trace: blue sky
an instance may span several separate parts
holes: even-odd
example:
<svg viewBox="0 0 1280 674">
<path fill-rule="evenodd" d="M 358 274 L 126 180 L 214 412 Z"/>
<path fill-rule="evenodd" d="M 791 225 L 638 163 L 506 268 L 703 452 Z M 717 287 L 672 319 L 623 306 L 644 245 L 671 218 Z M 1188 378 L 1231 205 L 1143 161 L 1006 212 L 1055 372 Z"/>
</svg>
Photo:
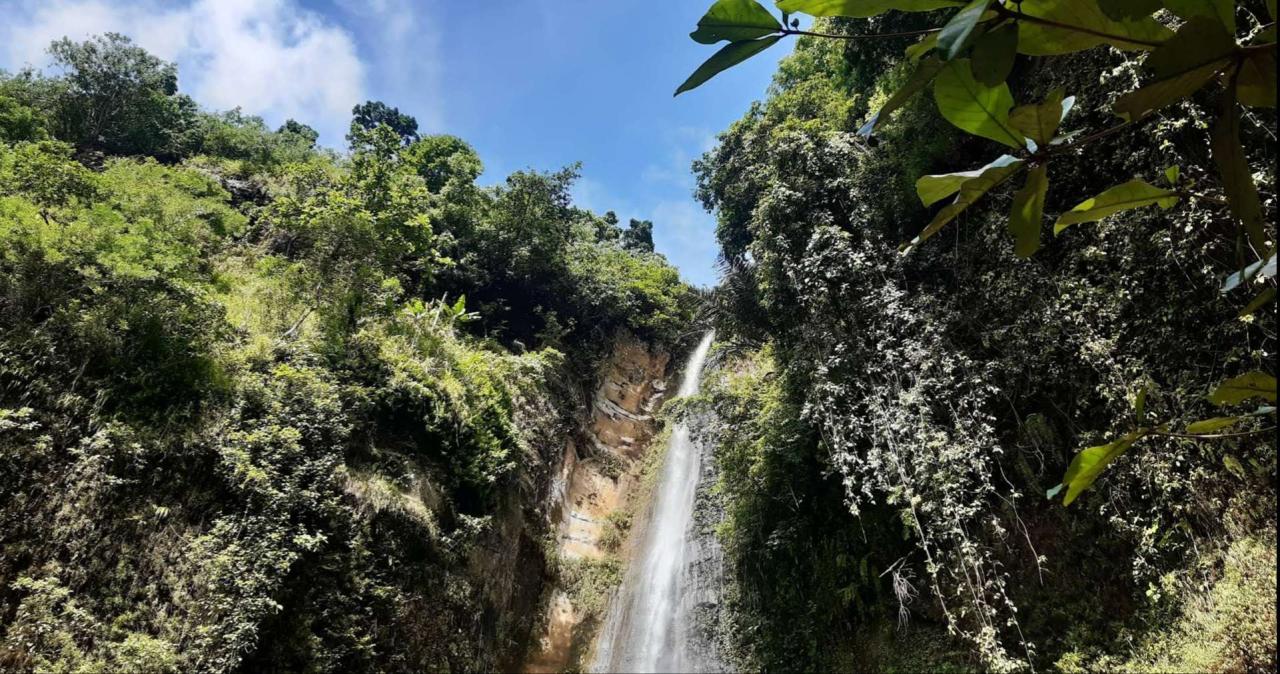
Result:
<svg viewBox="0 0 1280 674">
<path fill-rule="evenodd" d="M 0 14 L 10 19 L 0 29 L 0 67 L 43 66 L 48 61 L 42 51 L 51 39 L 113 30 L 130 35 L 143 46 L 179 65 L 182 88 L 210 109 L 239 106 L 276 124 L 291 116 L 319 128 L 324 143 L 340 146 L 352 104 L 377 98 L 417 117 L 423 131 L 457 134 L 475 146 L 486 164 L 485 182 L 496 182 L 518 169 L 554 170 L 580 160 L 584 165 L 575 200 L 586 208 L 655 221 L 655 245 L 695 284 L 715 283 L 714 221 L 693 198 L 690 162 L 713 144 L 715 135 L 762 97 L 779 58 L 790 51 L 790 40 L 695 90 L 673 99 L 674 88 L 715 49 L 692 42 L 687 35 L 711 0 L 231 0 L 142 1 L 106 0 L 0 0 Z"/>
</svg>

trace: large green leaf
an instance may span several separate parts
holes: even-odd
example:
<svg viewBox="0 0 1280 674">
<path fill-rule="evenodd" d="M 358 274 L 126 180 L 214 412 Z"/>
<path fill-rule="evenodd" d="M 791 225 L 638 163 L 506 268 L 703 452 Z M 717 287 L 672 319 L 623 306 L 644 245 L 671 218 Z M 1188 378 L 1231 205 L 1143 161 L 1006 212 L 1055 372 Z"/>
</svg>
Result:
<svg viewBox="0 0 1280 674">
<path fill-rule="evenodd" d="M 720 72 L 745 60 L 771 46 L 781 39 L 781 36 L 772 36 L 757 40 L 753 40 L 730 43 L 721 49 L 703 64 L 676 90 L 675 96 L 697 87 L 713 77 Z"/>
<path fill-rule="evenodd" d="M 1031 55 L 1055 55 L 1069 53 L 1107 44 L 1126 50 L 1147 50 L 1168 39 L 1173 33 L 1151 17 L 1128 21 L 1118 21 L 1108 17 L 1101 9 L 1096 0 L 1023 0 L 1019 6 L 1024 14 L 1074 28 L 1068 29 L 1059 26 L 1023 21 L 1020 29 L 1019 52 Z"/>
<path fill-rule="evenodd" d="M 1003 83 L 995 87 L 985 86 L 974 79 L 968 59 L 958 59 L 949 63 L 939 74 L 934 85 L 934 96 L 942 116 L 959 128 L 969 133 L 991 139 L 1016 149 L 1022 149 L 1024 145 L 1024 136 L 1009 124 L 1009 112 L 1013 105 L 1013 99 L 1007 85 Z"/>
<path fill-rule="evenodd" d="M 904 53 L 911 61 L 917 61 L 926 54 L 937 46 L 938 34 L 936 31 L 925 36 L 905 49 Z"/>
<path fill-rule="evenodd" d="M 1232 426 L 1248 417 L 1216 417 L 1187 424 L 1186 433 L 1194 435 L 1201 435 L 1211 433 Z"/>
<path fill-rule="evenodd" d="M 1277 411 L 1275 407 L 1265 406 L 1252 413 L 1236 416 L 1211 418 L 1192 423 L 1187 426 L 1186 432 L 1193 435 L 1199 435 L 1208 434 L 1237 424 L 1249 419 L 1273 414 Z"/>
<path fill-rule="evenodd" d="M 1145 64 L 1157 76 L 1153 82 L 1119 98 L 1114 108 L 1117 115 L 1128 121 L 1134 121 L 1159 108 L 1186 97 L 1202 87 L 1219 72 L 1228 66 L 1236 48 L 1234 41 L 1219 24 L 1210 19 L 1199 17 L 1185 23 L 1175 36 L 1150 55 Z"/>
<path fill-rule="evenodd" d="M 764 7 L 755 0 L 718 0 L 698 22 L 698 28 L 689 36 L 696 41 L 705 44 L 711 44 L 721 41 L 733 42 L 756 39 L 779 31 L 783 28 L 776 18 Z"/>
<path fill-rule="evenodd" d="M 1236 30 L 1235 11 L 1235 0 L 1164 0 L 1164 5 L 1172 12 L 1181 18 L 1189 20 L 1195 17 L 1207 17 L 1218 23 L 1230 34 L 1234 34 Z"/>
<path fill-rule="evenodd" d="M 1144 64 L 1158 78 L 1173 77 L 1232 56 L 1237 48 L 1234 38 L 1217 22 L 1209 18 L 1197 17 L 1185 22 L 1172 37 L 1160 47 L 1151 52 Z"/>
<path fill-rule="evenodd" d="M 1006 80 L 1012 70 L 1017 53 L 1018 31 L 1018 23 L 1007 23 L 985 33 L 975 44 L 971 59 L 971 65 L 975 79 L 986 86 L 993 87 Z"/>
<path fill-rule="evenodd" d="M 1003 155 L 990 163 L 976 170 L 945 174 L 927 175 L 920 177 L 916 183 L 917 192 L 924 206 L 930 206 L 960 190 L 961 186 L 972 179 L 978 178 L 990 171 L 1019 163 L 1021 161 L 1010 155 Z"/>
<path fill-rule="evenodd" d="M 1201 88 L 1224 68 L 1228 65 L 1228 61 L 1222 60 L 1178 76 L 1156 81 L 1137 90 L 1121 96 L 1115 103 L 1114 113 L 1126 121 L 1135 121 L 1166 105 L 1185 98 Z"/>
<path fill-rule="evenodd" d="M 1063 480 L 1067 490 L 1062 504 L 1070 505 L 1083 491 L 1091 486 L 1106 467 L 1148 433 L 1145 428 L 1130 433 L 1117 440 L 1105 445 L 1087 448 L 1076 455 L 1068 468 Z"/>
<path fill-rule="evenodd" d="M 956 58 L 967 43 L 969 38 L 985 11 L 991 0 L 972 0 L 945 24 L 939 34 L 937 46 L 945 59 L 950 60 Z"/>
<path fill-rule="evenodd" d="M 1011 126 L 1035 142 L 1038 146 L 1047 146 L 1055 136 L 1058 128 L 1065 115 L 1064 92 L 1061 88 L 1050 93 L 1043 103 L 1020 106 L 1011 112 L 1009 120 Z"/>
<path fill-rule="evenodd" d="M 935 234 L 967 208 L 975 203 L 989 191 L 1009 179 L 1022 165 L 1023 161 L 1009 155 L 1004 155 L 977 171 L 945 176 L 927 176 L 921 179 L 929 178 L 942 179 L 931 186 L 923 187 L 918 180 L 917 189 L 924 201 L 926 193 L 932 200 L 927 203 L 933 203 L 949 194 L 959 191 L 954 201 L 939 211 L 928 225 L 914 238 L 900 247 L 908 252 Z M 946 190 L 950 190 L 941 196 L 934 198 L 937 193 Z M 955 176 L 965 176 L 960 180 L 955 180 Z"/>
<path fill-rule="evenodd" d="M 1264 223 L 1260 198 L 1240 140 L 1240 110 L 1236 103 L 1234 88 L 1229 87 L 1223 96 L 1223 105 L 1211 134 L 1211 153 L 1218 168 L 1231 212 L 1243 225 L 1255 249 L 1265 255 L 1271 251 Z"/>
<path fill-rule="evenodd" d="M 1277 103 L 1277 60 L 1275 50 L 1252 51 L 1240 66 L 1236 88 L 1239 101 L 1246 106 L 1275 108 Z"/>
<path fill-rule="evenodd" d="M 865 18 L 877 15 L 890 10 L 913 12 L 929 11 L 943 8 L 960 6 L 966 4 L 967 0 L 779 0 L 776 4 L 780 10 L 790 13 L 802 13 L 814 16 L 840 16 L 856 18 Z"/>
<path fill-rule="evenodd" d="M 1048 187 L 1047 164 L 1039 164 L 1029 171 L 1025 185 L 1015 194 L 1010 214 L 1008 226 L 1015 239 L 1015 252 L 1019 257 L 1026 258 L 1034 254 L 1039 248 L 1044 205 Z"/>
<path fill-rule="evenodd" d="M 889 99 L 859 130 L 859 135 L 870 136 L 879 122 L 885 119 L 928 85 L 934 79 L 945 64 L 937 58 L 930 57 L 919 64 L 906 83 L 895 92 Z"/>
<path fill-rule="evenodd" d="M 1055 235 L 1059 234 L 1071 225 L 1099 220 L 1115 213 L 1153 205 L 1166 209 L 1177 203 L 1179 197 L 1176 191 L 1156 187 L 1140 179 L 1135 179 L 1111 188 L 1092 198 L 1082 202 L 1069 211 L 1061 215 L 1055 224 Z"/>
<path fill-rule="evenodd" d="M 1222 406 L 1238 404 L 1253 398 L 1261 398 L 1270 402 L 1276 402 L 1277 381 L 1274 376 L 1258 371 L 1253 371 L 1227 380 L 1218 385 L 1213 392 L 1207 396 L 1209 401 L 1216 405 Z"/>
</svg>

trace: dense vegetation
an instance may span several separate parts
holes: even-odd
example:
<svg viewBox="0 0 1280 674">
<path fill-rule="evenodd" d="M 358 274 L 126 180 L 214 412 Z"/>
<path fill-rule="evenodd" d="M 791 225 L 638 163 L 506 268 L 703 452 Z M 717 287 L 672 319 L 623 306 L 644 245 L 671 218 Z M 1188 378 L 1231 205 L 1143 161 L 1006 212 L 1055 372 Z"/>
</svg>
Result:
<svg viewBox="0 0 1280 674">
<path fill-rule="evenodd" d="M 207 113 L 176 89 L 177 71 L 116 34 L 79 43 L 62 40 L 50 48 L 62 74 L 0 74 L 0 669 L 7 671 L 471 671 L 511 665 L 522 653 L 547 564 L 543 542 L 548 474 L 576 425 L 597 363 L 620 329 L 659 345 L 673 346 L 690 321 L 692 292 L 653 248 L 650 222 L 627 227 L 573 206 L 568 194 L 577 170 L 515 173 L 495 187 L 480 187 L 481 161 L 463 140 L 419 134 L 414 118 L 377 101 L 356 106 L 345 154 L 318 148 L 316 131 L 292 119 L 276 130 L 238 110 Z"/>
<path fill-rule="evenodd" d="M 829 16 L 804 32 L 753 2 L 717 2 L 692 37 L 701 42 L 730 41 L 681 90 L 787 36 L 801 35 L 794 54 L 783 60 L 767 98 L 721 135 L 718 146 L 695 165 L 701 199 L 716 212 L 726 275 L 710 306 L 724 344 L 701 404 L 719 420 L 704 433 L 715 444 L 726 510 L 722 531 L 732 587 L 723 626 L 744 667 L 770 669 L 1271 671 L 1275 669 L 1275 408 L 1247 416 L 1274 396 L 1275 89 L 1248 92 L 1237 69 L 1274 56 L 1274 2 L 1162 2 L 993 2 L 783 0 L 779 9 Z M 1134 43 L 1085 50 L 1107 40 L 1048 50 L 1057 35 L 1028 18 L 1103 22 L 1177 41 L 1164 57 L 1134 58 Z M 1046 101 L 1022 112 L 1106 142 L 1047 150 L 1054 128 L 1024 146 L 1011 101 Z M 1243 39 L 1207 56 L 1187 36 L 1224 32 L 1208 20 L 1228 23 Z M 1138 199 L 1106 211 L 1105 191 L 1137 178 Z M 1195 77 L 1161 74 L 1171 53 L 1199 60 Z M 996 107 L 956 112 L 956 88 Z M 994 140 L 1012 155 L 961 177 L 951 173 L 989 164 Z M 1043 215 L 1060 215 L 1057 237 L 1042 239 Z M 1016 170 L 1030 169 L 1028 186 L 1002 185 Z M 1051 159 L 1052 191 L 1035 183 Z M 1155 59 L 1157 93 L 1142 92 Z M 1113 104 L 1134 112 L 1116 127 Z"/>
</svg>

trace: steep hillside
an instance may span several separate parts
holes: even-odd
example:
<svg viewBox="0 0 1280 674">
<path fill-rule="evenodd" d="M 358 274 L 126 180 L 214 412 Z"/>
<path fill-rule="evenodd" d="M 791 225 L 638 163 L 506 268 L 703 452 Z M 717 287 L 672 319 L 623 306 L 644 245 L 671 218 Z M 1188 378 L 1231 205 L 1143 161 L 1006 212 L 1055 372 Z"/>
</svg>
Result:
<svg viewBox="0 0 1280 674">
<path fill-rule="evenodd" d="M 918 67 L 902 51 L 912 40 L 803 38 L 779 67 L 770 95 L 720 135 L 718 146 L 696 163 L 701 197 L 716 213 L 727 276 L 713 303 L 724 346 L 703 404 L 721 420 L 707 438 L 716 444 L 728 522 L 722 527 L 734 589 L 726 627 L 745 668 L 916 671 L 952 668 L 1088 670 L 1267 671 L 1275 667 L 1274 563 L 1276 519 L 1274 408 L 1212 437 L 1191 437 L 1187 422 L 1223 415 L 1205 396 L 1228 377 L 1275 369 L 1275 305 L 1246 312 L 1252 296 L 1274 290 L 1274 278 L 1225 293 L 1222 279 L 1269 252 L 1251 245 L 1233 219 L 1208 148 L 1208 127 L 1226 94 L 1216 85 L 1096 144 L 1054 157 L 1045 212 L 1051 218 L 1136 175 L 1152 181 L 1175 165 L 1203 197 L 1134 210 L 1052 236 L 1033 220 L 1042 247 L 1031 257 L 1015 248 L 1009 211 L 1017 185 L 998 187 L 932 238 L 900 252 L 951 200 L 923 207 L 916 178 L 981 167 L 1003 151 L 1034 162 L 1044 157 L 964 133 L 938 112 L 943 95 L 926 87 L 867 138 L 857 132 Z M 1014 102 L 1043 101 L 1057 88 L 1077 97 L 1063 127 L 1087 135 L 1116 125 L 1112 99 L 1146 77 L 1134 55 L 1105 47 L 1061 57 L 1016 57 L 1007 80 Z M 1275 90 L 1269 104 L 1246 109 L 1240 132 L 1263 199 L 1264 240 L 1274 241 Z M 1064 507 L 1057 486 L 1082 447 L 1100 447 L 1152 420 L 1171 422 L 1120 455 L 1072 505 Z M 814 28 L 823 35 L 921 33 L 924 46 L 955 13 L 888 13 L 870 20 L 829 19 Z M 1240 31 L 1247 34 L 1265 12 L 1260 3 L 1240 3 Z M 791 2 L 786 7 L 836 7 L 840 3 Z"/>
<path fill-rule="evenodd" d="M 294 120 L 272 132 L 256 117 L 202 112 L 175 88 L 176 72 L 118 35 L 54 47 L 65 73 L 50 78 L 33 72 L 0 76 L 0 669 L 7 671 L 473 671 L 511 668 L 524 654 L 549 581 L 558 575 L 550 555 L 565 497 L 560 484 L 569 462 L 599 455 L 587 442 L 593 392 L 637 350 L 654 354 L 649 378 L 659 380 L 692 315 L 692 292 L 653 248 L 646 230 L 573 207 L 568 194 L 576 171 L 515 173 L 497 188 L 475 185 L 482 165 L 469 146 L 452 136 L 419 137 L 412 119 L 377 102 L 357 107 L 346 154 L 316 148 L 314 131 Z"/>
</svg>

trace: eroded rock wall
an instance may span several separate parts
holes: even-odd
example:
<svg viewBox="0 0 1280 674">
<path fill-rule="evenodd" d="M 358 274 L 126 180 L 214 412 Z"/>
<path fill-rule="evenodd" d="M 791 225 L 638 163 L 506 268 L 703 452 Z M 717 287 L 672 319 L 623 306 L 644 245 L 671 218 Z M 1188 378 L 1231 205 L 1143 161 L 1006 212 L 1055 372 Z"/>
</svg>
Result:
<svg viewBox="0 0 1280 674">
<path fill-rule="evenodd" d="M 577 560 L 605 561 L 616 558 L 617 552 L 606 543 L 612 514 L 626 511 L 637 494 L 641 479 L 641 466 L 658 426 L 653 416 L 667 393 L 671 354 L 653 348 L 627 335 L 617 336 L 611 356 L 602 367 L 582 432 L 568 439 L 551 495 L 555 551 L 559 558 L 571 563 Z M 591 616 L 575 603 L 572 592 L 553 583 L 546 593 L 546 610 L 539 640 L 533 646 L 525 667 L 527 672 L 559 672 L 573 666 L 594 636 L 594 626 L 582 624 Z"/>
</svg>

